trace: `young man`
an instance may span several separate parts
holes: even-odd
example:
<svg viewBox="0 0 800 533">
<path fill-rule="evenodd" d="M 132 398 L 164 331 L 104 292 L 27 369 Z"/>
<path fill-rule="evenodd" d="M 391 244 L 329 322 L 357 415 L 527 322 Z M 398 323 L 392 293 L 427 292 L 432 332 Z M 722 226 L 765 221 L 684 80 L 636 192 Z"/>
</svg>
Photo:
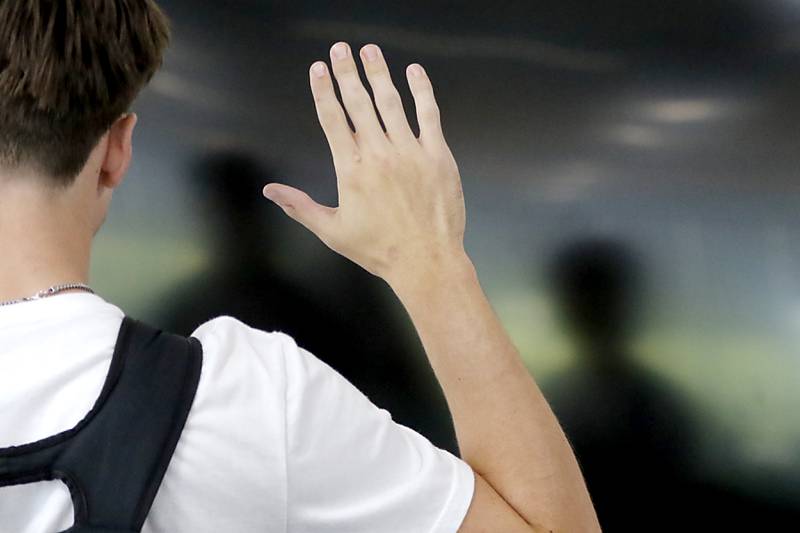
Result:
<svg viewBox="0 0 800 533">
<path fill-rule="evenodd" d="M 419 138 L 412 133 L 379 47 L 367 44 L 359 52 L 386 131 L 382 130 L 347 43 L 336 43 L 331 50 L 332 74 L 321 60 L 310 67 L 310 83 L 320 122 L 332 151 L 339 189 L 339 207 L 323 207 L 292 187 L 269 183 L 263 194 L 334 249 L 387 282 L 407 309 L 448 399 L 463 460 L 432 446 L 425 438 L 394 422 L 342 377 L 282 333 L 258 331 L 228 316 L 199 325 L 188 346 L 203 350 L 199 376 L 179 399 L 187 409 L 166 422 L 173 438 L 154 448 L 160 464 L 143 473 L 138 452 L 150 441 L 135 428 L 174 410 L 173 402 L 153 403 L 137 389 L 156 383 L 155 394 L 171 395 L 178 387 L 162 386 L 178 353 L 152 359 L 153 371 L 143 371 L 135 349 L 119 363 L 128 323 L 120 309 L 92 293 L 87 284 L 92 240 L 104 221 L 113 194 L 130 164 L 135 116 L 126 109 L 158 67 L 168 36 L 165 17 L 151 0 L 0 0 L 0 303 L 0 494 L 0 532 L 37 532 L 69 527 L 74 519 L 80 531 L 122 530 L 114 510 L 135 507 L 136 516 L 125 529 L 167 532 L 448 532 L 599 531 L 599 527 L 578 466 L 562 431 L 484 295 L 463 244 L 465 216 L 458 169 L 444 139 L 431 83 L 421 65 L 410 65 L 406 71 L 420 125 Z M 141 477 L 147 489 L 139 501 L 126 502 L 129 478 Z M 334 95 L 333 76 L 342 91 L 344 110 Z M 114 400 L 119 389 L 136 401 Z M 82 438 L 82 445 L 50 453 Z M 345 110 L 357 129 L 349 129 Z"/>
</svg>

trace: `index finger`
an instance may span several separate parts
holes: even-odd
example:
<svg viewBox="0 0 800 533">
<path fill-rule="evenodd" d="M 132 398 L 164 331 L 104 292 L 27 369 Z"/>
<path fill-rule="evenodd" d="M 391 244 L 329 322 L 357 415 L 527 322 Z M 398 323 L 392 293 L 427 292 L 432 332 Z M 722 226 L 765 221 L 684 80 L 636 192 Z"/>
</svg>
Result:
<svg viewBox="0 0 800 533">
<path fill-rule="evenodd" d="M 335 94 L 329 70 L 324 62 L 318 61 L 312 65 L 309 72 L 311 88 L 319 121 L 324 132 L 334 159 L 334 163 L 344 162 L 355 155 L 358 149 L 344 112 Z"/>
</svg>

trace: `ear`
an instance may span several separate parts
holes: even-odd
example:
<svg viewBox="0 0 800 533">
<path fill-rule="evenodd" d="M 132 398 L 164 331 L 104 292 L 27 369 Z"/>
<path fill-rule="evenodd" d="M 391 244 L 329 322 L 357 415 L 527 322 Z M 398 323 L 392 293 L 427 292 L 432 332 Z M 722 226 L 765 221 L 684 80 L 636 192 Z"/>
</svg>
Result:
<svg viewBox="0 0 800 533">
<path fill-rule="evenodd" d="M 107 143 L 105 157 L 102 163 L 98 184 L 112 189 L 119 185 L 128 169 L 132 158 L 132 138 L 134 129 L 137 122 L 137 116 L 133 113 L 127 113 L 115 121 L 107 132 Z"/>
</svg>

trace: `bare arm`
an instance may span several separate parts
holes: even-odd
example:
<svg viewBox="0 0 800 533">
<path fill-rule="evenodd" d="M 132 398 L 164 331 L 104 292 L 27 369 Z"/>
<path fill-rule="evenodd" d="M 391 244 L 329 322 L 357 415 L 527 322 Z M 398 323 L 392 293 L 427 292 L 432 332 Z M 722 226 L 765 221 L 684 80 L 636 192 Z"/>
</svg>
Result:
<svg viewBox="0 0 800 533">
<path fill-rule="evenodd" d="M 474 270 L 467 259 L 456 259 L 453 264 L 440 266 L 415 281 L 405 280 L 392 285 L 411 316 L 448 401 L 463 459 L 529 524 L 543 531 L 590 531 L 598 529 L 585 486 L 571 450 L 556 420 L 491 307 L 480 286 Z"/>
<path fill-rule="evenodd" d="M 339 205 L 336 209 L 319 205 L 301 191 L 277 183 L 265 186 L 265 194 L 334 250 L 387 281 L 408 311 L 447 399 L 453 417 L 462 457 L 476 472 L 476 493 L 461 531 L 547 531 L 582 532 L 600 531 L 595 514 L 575 459 L 562 430 L 488 302 L 463 246 L 465 214 L 458 169 L 442 134 L 438 109 L 429 79 L 419 65 L 411 65 L 407 72 L 420 126 L 419 139 L 413 133 L 378 47 L 361 49 L 364 65 L 386 132 L 380 126 L 370 98 L 359 77 L 350 49 L 345 46 L 345 57 L 337 57 L 335 46 L 330 57 L 344 104 L 357 132 L 351 132 L 326 67 L 318 77 L 314 63 L 309 77 L 320 121 L 331 149 L 338 178 Z M 375 51 L 375 60 L 369 61 L 369 51 Z"/>
</svg>

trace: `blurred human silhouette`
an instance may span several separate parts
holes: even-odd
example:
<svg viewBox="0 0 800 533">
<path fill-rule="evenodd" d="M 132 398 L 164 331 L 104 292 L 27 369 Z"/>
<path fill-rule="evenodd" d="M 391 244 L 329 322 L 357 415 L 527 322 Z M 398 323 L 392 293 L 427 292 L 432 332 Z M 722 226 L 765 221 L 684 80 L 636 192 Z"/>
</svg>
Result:
<svg viewBox="0 0 800 533">
<path fill-rule="evenodd" d="M 576 346 L 578 365 L 546 386 L 550 402 L 573 446 L 591 492 L 603 530 L 610 533 L 634 531 L 675 531 L 678 524 L 687 525 L 685 513 L 689 482 L 688 456 L 689 450 L 688 420 L 668 387 L 636 362 L 629 343 L 641 315 L 643 280 L 641 265 L 633 253 L 622 243 L 602 238 L 571 243 L 557 253 L 548 274 L 560 315 Z"/>
<path fill-rule="evenodd" d="M 284 272 L 276 260 L 277 239 L 291 222 L 263 198 L 261 190 L 270 177 L 270 170 L 249 154 L 235 151 L 220 151 L 203 157 L 193 164 L 191 178 L 198 189 L 212 261 L 206 270 L 176 287 L 164 301 L 163 314 L 149 320 L 168 330 L 188 336 L 200 324 L 220 314 L 233 316 L 253 327 L 268 331 L 279 330 L 291 335 L 301 347 L 307 349 L 341 373 L 380 407 L 387 409 L 395 420 L 418 431 L 438 446 L 456 452 L 457 446 L 445 400 L 414 334 L 390 313 L 380 291 L 388 289 L 384 283 L 343 258 L 332 256 L 324 292 L 300 285 Z"/>
</svg>

